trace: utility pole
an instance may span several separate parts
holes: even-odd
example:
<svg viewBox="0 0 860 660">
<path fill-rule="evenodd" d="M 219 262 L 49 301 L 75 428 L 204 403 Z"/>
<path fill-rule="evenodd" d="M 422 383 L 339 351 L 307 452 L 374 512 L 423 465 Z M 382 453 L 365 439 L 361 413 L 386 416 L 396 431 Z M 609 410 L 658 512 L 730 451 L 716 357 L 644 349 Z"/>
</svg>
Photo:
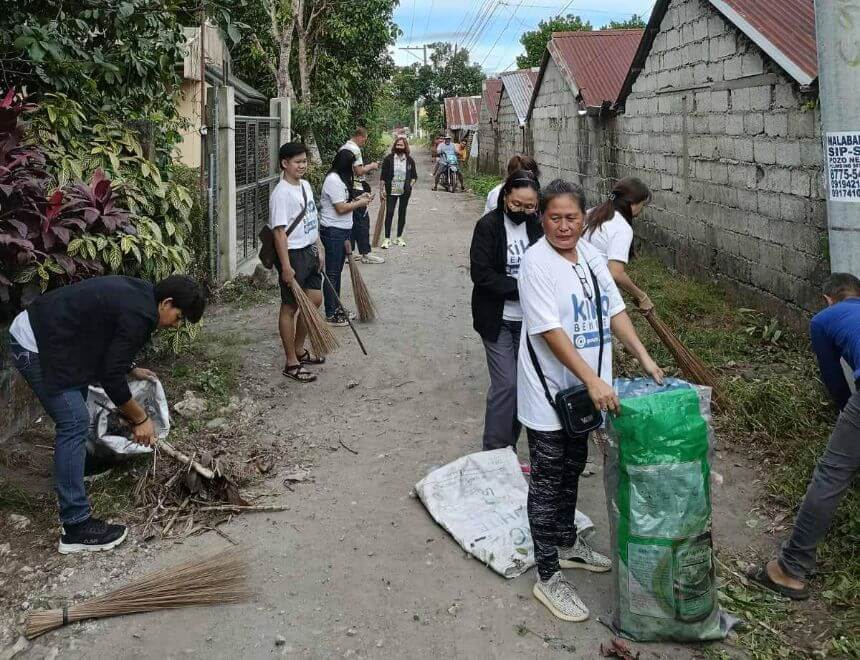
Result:
<svg viewBox="0 0 860 660">
<path fill-rule="evenodd" d="M 815 0 L 815 6 L 819 70 L 819 90 L 827 181 L 829 245 L 832 272 L 848 272 L 860 277 L 860 108 L 855 95 L 860 87 L 860 19 L 854 0 Z"/>
<path fill-rule="evenodd" d="M 400 50 L 403 50 L 411 54 L 413 50 L 423 51 L 423 66 L 428 66 L 428 53 L 427 55 L 428 44 L 423 44 L 425 45 L 413 47 L 399 47 Z M 414 131 L 413 135 L 420 136 L 419 117 L 419 100 L 416 99 L 414 103 Z M 414 54 L 413 56 L 417 58 Z"/>
</svg>

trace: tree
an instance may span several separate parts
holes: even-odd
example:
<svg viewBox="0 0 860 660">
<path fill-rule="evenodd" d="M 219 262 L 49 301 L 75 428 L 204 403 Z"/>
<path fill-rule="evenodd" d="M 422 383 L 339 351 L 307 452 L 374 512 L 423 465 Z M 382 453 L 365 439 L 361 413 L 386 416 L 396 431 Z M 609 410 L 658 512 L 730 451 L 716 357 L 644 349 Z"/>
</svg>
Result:
<svg viewBox="0 0 860 660">
<path fill-rule="evenodd" d="M 392 20 L 396 0 L 364 0 L 358 21 L 354 2 L 344 0 L 250 0 L 246 6 L 234 11 L 236 18 L 246 24 L 266 27 L 252 30 L 248 39 L 242 40 L 234 51 L 234 67 L 238 74 L 261 89 L 295 99 L 295 127 L 309 146 L 312 162 L 319 164 L 323 153 L 331 153 L 342 143 L 356 123 L 370 123 L 377 105 L 374 100 L 383 82 L 394 68 L 387 51 L 399 32 Z"/>
<path fill-rule="evenodd" d="M 643 17 L 637 14 L 633 14 L 630 18 L 624 21 L 612 21 L 608 24 L 603 26 L 601 29 L 644 29 L 646 26 L 646 22 Z"/>
<path fill-rule="evenodd" d="M 461 49 L 455 53 L 452 43 L 440 42 L 428 46 L 432 51 L 429 65 L 416 64 L 398 68 L 392 79 L 393 97 L 403 104 L 411 106 L 415 100 L 422 100 L 425 113 L 423 128 L 431 133 L 440 131 L 444 126 L 442 107 L 443 98 L 455 96 L 474 96 L 480 94 L 485 76 L 479 64 L 470 63 L 469 50 Z"/>
<path fill-rule="evenodd" d="M 525 32 L 519 40 L 525 49 L 525 53 L 517 58 L 517 66 L 521 69 L 536 67 L 540 66 L 544 52 L 554 32 L 577 31 L 589 31 L 593 29 L 590 22 L 582 20 L 579 16 L 569 14 L 565 16 L 558 15 L 540 22 L 535 30 Z"/>
</svg>

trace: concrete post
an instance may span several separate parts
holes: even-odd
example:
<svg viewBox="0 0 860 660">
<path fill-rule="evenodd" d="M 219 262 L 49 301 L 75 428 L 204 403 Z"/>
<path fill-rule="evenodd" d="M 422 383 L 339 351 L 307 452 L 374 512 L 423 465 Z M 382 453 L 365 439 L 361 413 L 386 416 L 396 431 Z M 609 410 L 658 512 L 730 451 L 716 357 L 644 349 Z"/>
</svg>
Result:
<svg viewBox="0 0 860 660">
<path fill-rule="evenodd" d="M 848 272 L 860 276 L 860 107 L 855 96 L 860 86 L 860 20 L 854 0 L 815 0 L 818 51 L 820 99 L 824 145 L 824 159 L 828 181 L 828 219 L 831 272 Z"/>
<path fill-rule="evenodd" d="M 220 266 L 219 275 L 222 283 L 234 278 L 237 271 L 237 216 L 235 144 L 235 90 L 229 86 L 217 87 L 217 101 L 219 105 L 218 120 L 218 183 L 217 198 L 219 235 L 218 239 L 219 261 Z"/>
<path fill-rule="evenodd" d="M 292 139 L 291 132 L 291 99 L 287 97 L 276 98 L 270 99 L 270 106 L 269 115 L 272 117 L 278 117 L 280 122 L 280 134 L 278 140 L 278 147 Z M 276 158 L 273 162 L 277 162 Z"/>
</svg>

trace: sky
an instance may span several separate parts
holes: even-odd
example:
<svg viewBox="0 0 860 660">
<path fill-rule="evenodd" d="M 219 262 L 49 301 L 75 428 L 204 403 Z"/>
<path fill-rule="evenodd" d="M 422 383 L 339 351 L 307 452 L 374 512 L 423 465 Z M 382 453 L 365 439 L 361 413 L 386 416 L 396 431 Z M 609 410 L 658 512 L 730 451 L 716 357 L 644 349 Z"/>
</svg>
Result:
<svg viewBox="0 0 860 660">
<path fill-rule="evenodd" d="M 515 59 L 523 50 L 518 38 L 522 33 L 535 28 L 540 20 L 559 14 L 573 13 L 589 21 L 596 30 L 612 20 L 625 20 L 635 13 L 648 17 L 655 0 L 526 0 L 401 0 L 395 14 L 395 20 L 403 33 L 392 54 L 398 66 L 418 61 L 424 56 L 421 50 L 403 51 L 400 47 L 419 46 L 436 41 L 447 41 L 469 47 L 472 61 L 479 63 L 488 75 L 516 68 Z"/>
</svg>

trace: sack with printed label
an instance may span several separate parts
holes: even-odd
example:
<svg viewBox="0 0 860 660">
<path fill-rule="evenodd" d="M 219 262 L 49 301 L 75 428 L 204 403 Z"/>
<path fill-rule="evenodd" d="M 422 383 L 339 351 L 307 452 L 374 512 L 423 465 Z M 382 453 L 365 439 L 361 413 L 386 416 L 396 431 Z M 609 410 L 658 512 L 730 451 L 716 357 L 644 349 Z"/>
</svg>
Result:
<svg viewBox="0 0 860 660">
<path fill-rule="evenodd" d="M 671 378 L 661 387 L 646 379 L 618 380 L 615 385 L 621 400 L 621 413 L 610 420 L 605 475 L 615 573 L 613 626 L 619 634 L 638 641 L 666 640 L 697 641 L 724 639 L 735 620 L 720 611 L 711 534 L 711 500 L 710 479 L 713 444 L 710 389 Z"/>
</svg>

